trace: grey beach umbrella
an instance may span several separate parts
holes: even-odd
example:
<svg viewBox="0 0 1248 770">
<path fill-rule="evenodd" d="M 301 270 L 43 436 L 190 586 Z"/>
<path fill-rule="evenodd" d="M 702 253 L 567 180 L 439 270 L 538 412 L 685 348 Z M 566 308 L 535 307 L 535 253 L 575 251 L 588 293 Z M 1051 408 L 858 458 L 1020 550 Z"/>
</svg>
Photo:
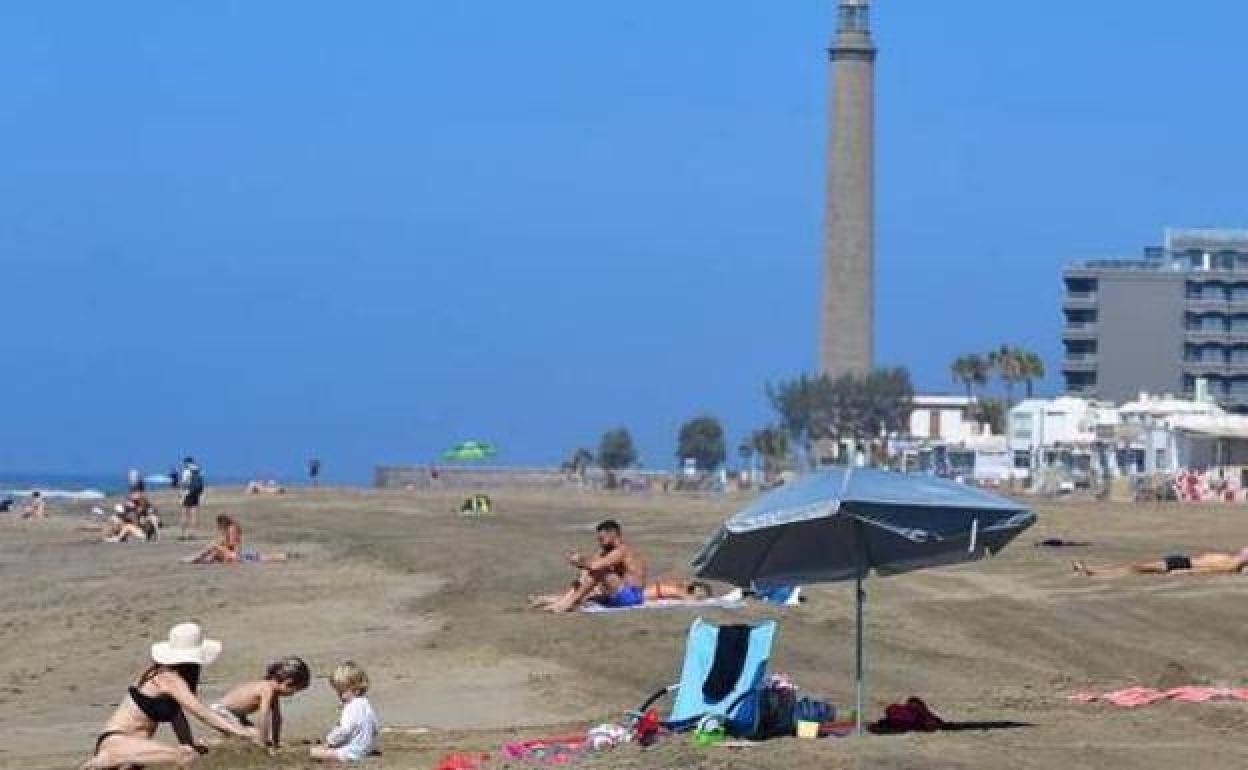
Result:
<svg viewBox="0 0 1248 770">
<path fill-rule="evenodd" d="M 871 572 L 883 576 L 978 560 L 996 553 L 1035 522 L 1035 514 L 1015 501 L 952 481 L 934 477 L 846 467 L 812 473 L 760 497 L 723 524 L 693 563 L 697 576 L 743 586 L 797 585 L 854 580 L 856 585 L 856 645 L 857 731 L 862 731 L 864 689 L 863 652 L 863 581 Z"/>
</svg>

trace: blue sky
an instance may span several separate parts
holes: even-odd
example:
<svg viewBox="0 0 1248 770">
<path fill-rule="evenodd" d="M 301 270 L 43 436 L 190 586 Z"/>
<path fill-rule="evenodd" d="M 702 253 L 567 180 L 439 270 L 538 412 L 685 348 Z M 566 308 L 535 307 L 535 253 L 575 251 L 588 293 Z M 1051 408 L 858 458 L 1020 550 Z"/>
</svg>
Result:
<svg viewBox="0 0 1248 770">
<path fill-rule="evenodd" d="M 617 424 L 632 428 L 648 466 L 670 466 L 678 422 L 701 411 L 723 417 L 733 440 L 769 419 L 762 383 L 814 366 L 825 134 L 826 47 L 833 25 L 833 2 L 744 0 L 483 2 L 62 3 L 29 1 L 0 9 L 0 261 L 6 376 L 0 379 L 0 469 L 120 471 L 133 464 L 156 468 L 189 451 L 219 474 L 295 474 L 308 454 L 322 455 L 331 478 L 365 481 L 374 462 L 422 462 L 458 438 L 494 439 L 508 462 L 553 462 Z M 1034 348 L 1057 366 L 1059 267 L 1072 259 L 1136 253 L 1167 225 L 1246 225 L 1242 38 L 1248 11 L 1243 2 L 884 2 L 875 11 L 879 56 L 878 326 L 880 362 L 909 365 L 921 388 L 949 391 L 948 362 L 956 353 L 1010 343 Z"/>
</svg>

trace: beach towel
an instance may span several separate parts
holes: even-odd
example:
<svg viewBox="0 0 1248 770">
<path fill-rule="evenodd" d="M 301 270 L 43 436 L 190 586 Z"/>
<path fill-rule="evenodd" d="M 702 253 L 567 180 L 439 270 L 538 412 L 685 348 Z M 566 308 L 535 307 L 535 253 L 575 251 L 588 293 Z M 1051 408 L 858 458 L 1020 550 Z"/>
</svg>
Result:
<svg viewBox="0 0 1248 770">
<path fill-rule="evenodd" d="M 1210 701 L 1227 699 L 1248 701 L 1248 688 L 1223 688 L 1192 686 L 1186 686 L 1162 690 L 1153 688 L 1135 687 L 1100 694 L 1083 692 L 1068 696 L 1069 700 L 1081 703 L 1103 702 L 1120 707 L 1131 708 L 1149 705 L 1168 700 L 1189 703 L 1201 703 Z"/>
<path fill-rule="evenodd" d="M 488 762 L 491 756 L 487 754 L 452 753 L 444 756 L 435 767 L 434 770 L 479 770 L 484 762 Z"/>
<path fill-rule="evenodd" d="M 564 737 L 532 740 L 506 744 L 503 748 L 503 753 L 507 758 L 531 764 L 549 766 L 568 765 L 582 756 L 588 749 L 586 739 L 581 736 Z"/>
<path fill-rule="evenodd" d="M 679 609 L 686 608 L 701 609 L 705 608 L 732 609 L 742 608 L 744 604 L 743 600 L 727 597 L 714 597 L 705 599 L 670 599 L 648 600 L 641 605 L 625 607 L 607 607 L 590 601 L 581 607 L 580 612 L 595 614 L 626 612 L 656 609 Z"/>
</svg>

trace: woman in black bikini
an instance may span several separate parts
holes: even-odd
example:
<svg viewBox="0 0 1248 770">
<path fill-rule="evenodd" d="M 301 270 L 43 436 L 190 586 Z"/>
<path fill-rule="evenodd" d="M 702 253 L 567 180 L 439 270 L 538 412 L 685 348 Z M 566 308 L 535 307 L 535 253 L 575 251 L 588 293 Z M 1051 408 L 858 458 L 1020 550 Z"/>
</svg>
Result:
<svg viewBox="0 0 1248 770">
<path fill-rule="evenodd" d="M 153 663 L 133 685 L 98 737 L 92 757 L 82 765 L 82 770 L 97 770 L 148 765 L 175 765 L 181 767 L 189 766 L 203 750 L 195 741 L 187 717 L 187 712 L 217 730 L 262 744 L 255 729 L 231 723 L 205 706 L 196 695 L 201 667 L 214 661 L 221 649 L 220 642 L 204 638 L 199 625 L 184 623 L 172 628 L 168 641 L 152 645 Z M 153 735 L 161 723 L 169 723 L 180 743 L 175 747 L 153 740 Z"/>
</svg>

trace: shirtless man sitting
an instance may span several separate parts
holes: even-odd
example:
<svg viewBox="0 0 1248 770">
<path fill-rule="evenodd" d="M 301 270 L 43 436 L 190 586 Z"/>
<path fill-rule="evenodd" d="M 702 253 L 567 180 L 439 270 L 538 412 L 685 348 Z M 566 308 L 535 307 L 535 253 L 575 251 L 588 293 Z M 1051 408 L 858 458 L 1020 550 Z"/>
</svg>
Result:
<svg viewBox="0 0 1248 770">
<path fill-rule="evenodd" d="M 594 558 L 586 557 L 575 551 L 565 554 L 568 563 L 579 570 L 579 575 L 567 592 L 561 595 L 536 597 L 530 601 L 530 608 L 556 612 L 571 612 L 590 600 L 608 607 L 633 607 L 642 605 L 647 600 L 709 595 L 709 586 L 703 583 L 647 583 L 647 560 L 637 549 L 624 542 L 620 525 L 615 520 L 605 520 L 596 527 L 596 537 L 601 552 Z"/>
<path fill-rule="evenodd" d="M 1073 568 L 1077 574 L 1090 577 L 1119 577 L 1135 574 L 1238 574 L 1248 567 L 1248 546 L 1236 553 L 1214 552 L 1203 553 L 1194 557 L 1178 554 L 1167 556 L 1163 560 L 1102 567 L 1091 567 L 1082 562 L 1073 562 Z"/>
</svg>

